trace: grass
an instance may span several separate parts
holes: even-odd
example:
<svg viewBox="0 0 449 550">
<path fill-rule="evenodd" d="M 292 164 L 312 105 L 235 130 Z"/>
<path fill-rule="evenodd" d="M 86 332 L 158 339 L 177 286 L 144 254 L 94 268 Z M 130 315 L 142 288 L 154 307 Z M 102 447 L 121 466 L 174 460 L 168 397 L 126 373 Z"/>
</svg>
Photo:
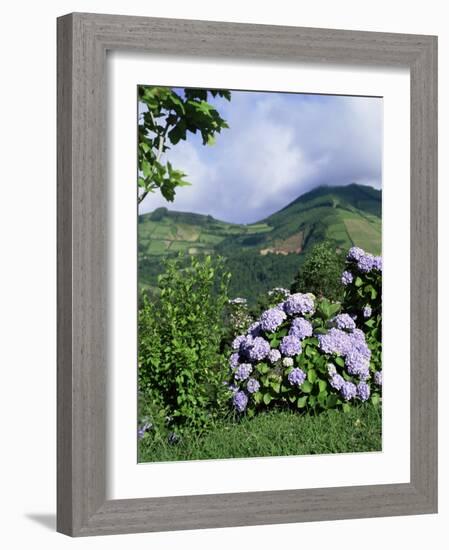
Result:
<svg viewBox="0 0 449 550">
<path fill-rule="evenodd" d="M 178 444 L 169 444 L 166 439 L 157 438 L 150 432 L 139 443 L 139 462 L 151 462 L 192 460 L 300 455 L 381 451 L 381 408 L 368 403 L 355 406 L 347 414 L 339 410 L 330 410 L 316 416 L 304 415 L 288 411 L 273 411 L 261 414 L 252 419 L 244 418 L 240 421 L 229 420 L 220 422 L 203 435 L 185 434 Z"/>
</svg>

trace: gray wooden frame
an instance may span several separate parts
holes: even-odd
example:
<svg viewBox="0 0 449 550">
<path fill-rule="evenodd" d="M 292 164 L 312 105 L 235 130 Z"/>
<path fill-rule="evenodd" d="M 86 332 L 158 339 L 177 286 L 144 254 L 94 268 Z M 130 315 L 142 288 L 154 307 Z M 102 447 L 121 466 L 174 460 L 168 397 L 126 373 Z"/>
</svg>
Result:
<svg viewBox="0 0 449 550">
<path fill-rule="evenodd" d="M 57 530 L 73 536 L 221 527 L 429 513 L 437 512 L 437 37 L 429 36 L 242 24 L 75 13 L 58 18 L 58 391 L 58 441 Z M 106 500 L 105 446 L 106 422 L 105 386 L 108 360 L 106 350 L 107 296 L 106 278 L 107 210 L 105 115 L 106 98 L 105 59 L 107 50 L 130 50 L 178 55 L 341 63 L 409 67 L 411 74 L 411 451 L 411 482 L 398 484 L 118 500 Z"/>
</svg>

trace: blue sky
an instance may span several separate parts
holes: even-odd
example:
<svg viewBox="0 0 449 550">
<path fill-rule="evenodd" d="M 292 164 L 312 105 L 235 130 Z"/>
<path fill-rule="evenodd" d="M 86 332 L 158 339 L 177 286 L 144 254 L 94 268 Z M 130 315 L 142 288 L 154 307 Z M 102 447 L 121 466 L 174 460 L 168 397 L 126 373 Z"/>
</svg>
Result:
<svg viewBox="0 0 449 550">
<path fill-rule="evenodd" d="M 222 220 L 238 223 L 250 223 L 260 220 L 278 210 L 305 192 L 319 185 L 345 185 L 354 182 L 380 188 L 382 161 L 382 98 L 260 92 L 232 91 L 231 103 L 221 98 L 210 99 L 231 128 L 222 130 L 213 146 L 203 146 L 200 136 L 189 134 L 186 142 L 181 142 L 165 154 L 175 168 L 185 171 L 191 186 L 178 189 L 173 203 L 169 203 L 158 193 L 149 194 L 139 207 L 141 213 L 163 206 L 176 210 L 208 214 Z"/>
</svg>

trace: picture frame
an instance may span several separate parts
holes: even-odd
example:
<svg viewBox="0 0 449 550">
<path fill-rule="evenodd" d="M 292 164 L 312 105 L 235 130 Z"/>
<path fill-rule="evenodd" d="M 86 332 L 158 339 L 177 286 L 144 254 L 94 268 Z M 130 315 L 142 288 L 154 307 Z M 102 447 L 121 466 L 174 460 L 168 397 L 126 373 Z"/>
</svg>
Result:
<svg viewBox="0 0 449 550">
<path fill-rule="evenodd" d="M 261 25 L 75 13 L 58 18 L 58 200 L 58 301 L 57 509 L 57 531 L 72 536 L 81 536 L 239 526 L 432 513 L 437 512 L 437 38 L 432 36 Z M 411 333 L 410 483 L 391 484 L 110 500 L 106 499 L 106 381 L 108 361 L 107 332 L 107 251 L 106 120 L 105 99 L 107 88 L 105 69 L 107 50 L 123 50 L 163 54 L 271 60 L 408 67 L 410 71 L 411 131 L 410 135 L 411 249 L 410 281 Z"/>
</svg>

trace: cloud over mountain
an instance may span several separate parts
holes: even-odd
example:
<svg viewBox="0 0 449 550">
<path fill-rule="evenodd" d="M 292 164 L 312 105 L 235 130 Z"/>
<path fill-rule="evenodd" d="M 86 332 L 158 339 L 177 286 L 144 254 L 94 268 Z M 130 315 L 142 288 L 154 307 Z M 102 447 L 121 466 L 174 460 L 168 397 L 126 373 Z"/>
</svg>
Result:
<svg viewBox="0 0 449 550">
<path fill-rule="evenodd" d="M 278 210 L 303 193 L 319 185 L 343 185 L 355 182 L 381 188 L 382 144 L 382 100 L 378 98 L 254 92 L 233 92 L 231 103 L 220 99 L 214 100 L 220 113 L 228 121 L 230 129 L 221 131 L 214 146 L 203 146 L 198 137 L 190 135 L 187 142 L 181 142 L 166 154 L 174 166 L 185 171 L 192 186 L 178 189 L 174 203 L 168 203 L 157 193 L 149 195 L 141 205 L 140 212 L 146 212 L 163 205 L 176 210 L 210 214 L 219 219 L 239 223 L 249 223 L 263 218 Z"/>
</svg>

